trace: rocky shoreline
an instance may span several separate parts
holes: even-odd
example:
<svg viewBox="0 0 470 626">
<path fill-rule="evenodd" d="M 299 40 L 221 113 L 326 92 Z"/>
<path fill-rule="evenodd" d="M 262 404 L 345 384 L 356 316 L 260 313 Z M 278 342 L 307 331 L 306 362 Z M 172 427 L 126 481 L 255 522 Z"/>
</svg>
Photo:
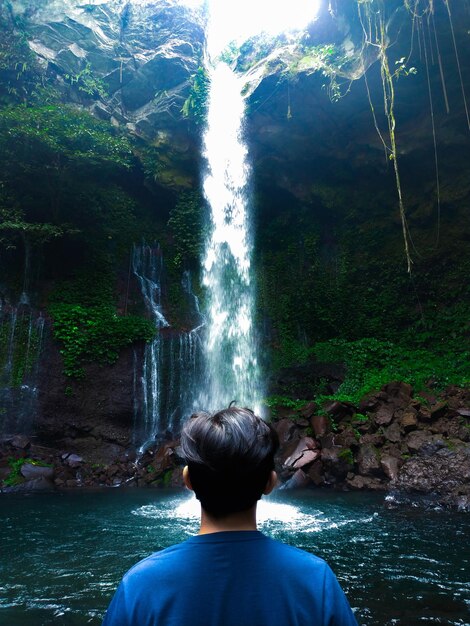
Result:
<svg viewBox="0 0 470 626">
<path fill-rule="evenodd" d="M 321 407 L 314 402 L 307 402 L 299 408 L 273 407 L 271 420 L 279 435 L 281 446 L 277 459 L 277 467 L 282 489 L 313 487 L 346 490 L 375 490 L 389 493 L 388 502 L 409 503 L 417 496 L 425 496 L 432 505 L 470 511 L 470 391 L 452 386 L 437 396 L 430 390 L 414 394 L 411 385 L 393 381 L 378 392 L 365 396 L 357 406 L 347 402 L 333 401 Z M 133 450 L 124 451 L 110 463 L 91 462 L 74 450 L 60 450 L 40 445 L 23 435 L 12 435 L 0 441 L 0 492 L 5 493 L 104 487 L 181 487 L 181 467 L 184 463 L 177 439 L 164 442 L 140 455 Z"/>
</svg>

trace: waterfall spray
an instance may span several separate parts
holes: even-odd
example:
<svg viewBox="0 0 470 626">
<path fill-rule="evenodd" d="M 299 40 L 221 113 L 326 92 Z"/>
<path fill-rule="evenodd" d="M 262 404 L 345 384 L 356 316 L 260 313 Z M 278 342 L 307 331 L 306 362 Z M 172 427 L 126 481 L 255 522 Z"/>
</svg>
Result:
<svg viewBox="0 0 470 626">
<path fill-rule="evenodd" d="M 255 293 L 252 266 L 252 240 L 248 204 L 249 168 L 247 158 L 247 149 L 242 137 L 242 131 L 245 107 L 239 79 L 226 64 L 220 63 L 214 68 L 210 67 L 210 90 L 207 128 L 204 137 L 204 153 L 207 163 L 203 186 L 210 210 L 210 231 L 206 241 L 202 262 L 203 270 L 202 280 L 207 293 L 205 345 L 206 383 L 200 398 L 200 405 L 211 411 L 226 406 L 233 401 L 259 410 L 262 392 L 253 319 L 255 307 Z"/>
</svg>

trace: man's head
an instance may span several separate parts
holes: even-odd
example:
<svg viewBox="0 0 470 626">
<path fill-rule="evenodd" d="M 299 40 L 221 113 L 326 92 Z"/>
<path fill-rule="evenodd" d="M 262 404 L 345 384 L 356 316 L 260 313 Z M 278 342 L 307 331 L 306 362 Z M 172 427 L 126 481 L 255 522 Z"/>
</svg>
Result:
<svg viewBox="0 0 470 626">
<path fill-rule="evenodd" d="M 204 510 L 214 517 L 221 517 L 250 509 L 266 490 L 274 467 L 274 456 L 279 446 L 277 434 L 272 427 L 254 414 L 251 410 L 232 406 L 213 414 L 202 412 L 194 413 L 183 427 L 181 438 L 181 446 L 187 462 L 190 483 Z"/>
</svg>

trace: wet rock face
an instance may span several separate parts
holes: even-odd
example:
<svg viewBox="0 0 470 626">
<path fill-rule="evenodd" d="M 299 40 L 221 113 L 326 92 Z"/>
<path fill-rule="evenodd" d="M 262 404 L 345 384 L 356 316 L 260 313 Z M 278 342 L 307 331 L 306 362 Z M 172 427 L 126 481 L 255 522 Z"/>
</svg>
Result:
<svg viewBox="0 0 470 626">
<path fill-rule="evenodd" d="M 166 0 L 135 4 L 116 0 L 84 5 L 71 0 L 60 2 L 37 3 L 31 0 L 13 3 L 13 10 L 23 15 L 26 21 L 30 47 L 50 76 L 54 77 L 67 100 L 88 108 L 94 114 L 128 130 L 160 148 L 162 152 L 181 173 L 192 173 L 196 161 L 196 138 L 188 132 L 188 125 L 181 112 L 184 103 L 189 94 L 191 79 L 201 64 L 204 40 L 202 17 L 180 4 Z"/>
<path fill-rule="evenodd" d="M 419 399 L 415 398 L 411 386 L 397 382 L 385 386 L 378 392 L 365 397 L 359 404 L 360 412 L 350 403 L 334 402 L 322 407 L 326 414 L 318 415 L 319 408 L 311 403 L 298 409 L 284 412 L 283 417 L 274 424 L 280 434 L 289 433 L 289 438 L 281 436 L 281 447 L 278 457 L 278 471 L 286 489 L 312 485 L 357 490 L 388 490 L 396 494 L 429 494 L 440 504 L 463 509 L 470 503 L 470 446 L 467 442 L 470 429 L 469 416 L 470 395 L 464 390 L 450 387 L 441 398 L 430 396 L 428 401 L 420 394 Z M 311 415 L 308 436 L 304 425 L 304 413 Z"/>
<path fill-rule="evenodd" d="M 49 336 L 44 345 L 43 358 L 48 367 L 41 368 L 38 384 L 40 391 L 38 402 L 38 413 L 33 422 L 35 437 L 34 441 L 41 444 L 54 447 L 66 455 L 74 454 L 84 458 L 93 463 L 109 463 L 132 444 L 134 409 L 133 375 L 134 371 L 134 348 L 123 349 L 116 364 L 104 367 L 96 363 L 87 365 L 86 377 L 82 380 L 69 379 L 63 375 L 63 363 L 58 347 Z M 74 456 L 65 456 L 64 462 L 67 466 L 74 462 Z M 143 346 L 135 346 L 137 357 Z"/>
</svg>

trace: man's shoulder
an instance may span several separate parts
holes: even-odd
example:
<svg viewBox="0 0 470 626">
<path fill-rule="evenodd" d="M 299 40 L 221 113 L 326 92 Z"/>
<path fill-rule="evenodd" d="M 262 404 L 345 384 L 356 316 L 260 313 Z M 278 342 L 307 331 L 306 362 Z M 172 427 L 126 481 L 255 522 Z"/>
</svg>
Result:
<svg viewBox="0 0 470 626">
<path fill-rule="evenodd" d="M 157 573 L 160 571 L 164 571 L 169 567 L 174 568 L 176 562 L 178 562 L 180 552 L 185 549 L 186 542 L 181 542 L 183 543 L 173 545 L 153 553 L 138 562 L 128 570 L 123 579 L 128 581 L 135 578 L 138 578 L 143 575 L 147 575 L 151 572 Z"/>
<path fill-rule="evenodd" d="M 327 563 L 321 558 L 312 553 L 306 551 L 302 549 L 272 538 L 266 537 L 268 546 L 271 553 L 281 559 L 285 560 L 293 565 L 300 565 L 317 570 L 328 568 Z"/>
</svg>

